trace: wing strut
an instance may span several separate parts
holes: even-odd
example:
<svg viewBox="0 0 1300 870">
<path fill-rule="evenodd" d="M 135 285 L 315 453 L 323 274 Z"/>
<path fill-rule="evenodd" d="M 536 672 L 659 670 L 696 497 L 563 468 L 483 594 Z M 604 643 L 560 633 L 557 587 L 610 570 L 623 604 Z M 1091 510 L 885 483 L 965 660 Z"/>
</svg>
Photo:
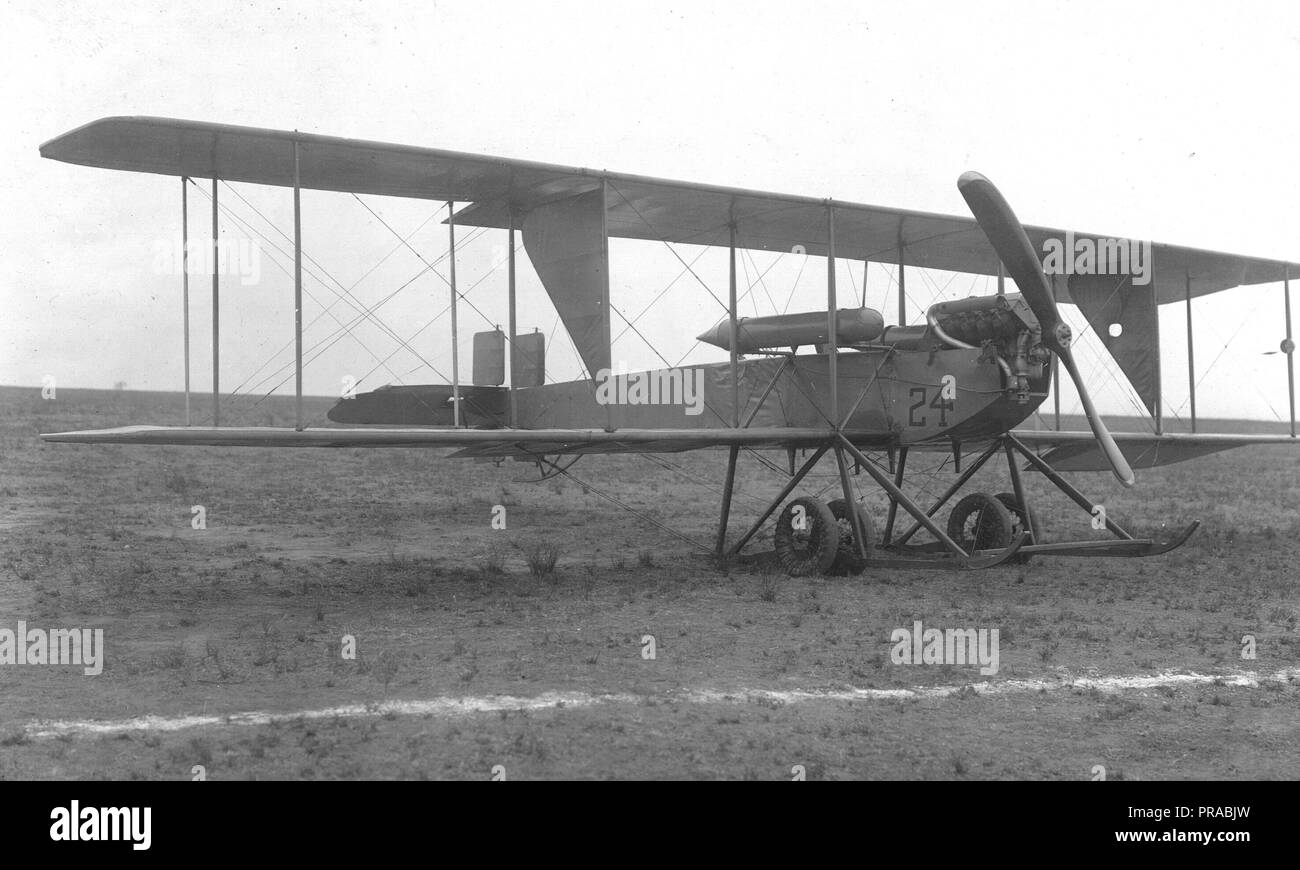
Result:
<svg viewBox="0 0 1300 870">
<path fill-rule="evenodd" d="M 515 247 L 516 242 L 515 213 L 512 204 L 508 232 L 508 271 L 507 282 L 508 304 L 508 324 L 509 336 L 508 340 L 509 368 L 508 417 L 509 426 L 513 428 L 519 425 L 518 420 L 516 391 L 518 386 L 518 375 L 516 363 L 516 349 L 514 343 L 517 338 L 516 293 L 516 270 Z"/>
<path fill-rule="evenodd" d="M 1153 373 L 1154 377 L 1154 423 L 1156 435 L 1163 434 L 1164 429 L 1163 410 L 1163 385 L 1162 364 L 1160 356 L 1160 329 L 1158 296 L 1153 277 L 1153 282 L 1151 298 L 1151 306 L 1154 313 L 1152 319 L 1152 340 L 1154 351 Z M 1130 277 L 1129 282 L 1131 288 L 1132 282 Z"/>
<path fill-rule="evenodd" d="M 1060 365 L 1053 363 L 1052 368 L 1052 392 L 1054 404 L 1054 427 L 1057 432 L 1061 431 L 1060 377 Z M 1051 282 L 1052 297 L 1054 302 L 1058 301 L 1056 276 L 1053 274 Z"/>
<path fill-rule="evenodd" d="M 213 426 L 218 427 L 220 422 L 219 377 L 219 254 L 218 201 L 218 179 L 215 172 L 212 179 L 212 263 L 212 351 L 213 364 L 212 375 L 213 399 Z"/>
<path fill-rule="evenodd" d="M 600 186 L 601 205 L 600 210 L 600 289 L 603 308 L 601 312 L 601 346 L 605 359 L 612 365 L 611 319 L 609 313 L 612 306 L 610 292 L 610 257 L 608 216 L 609 212 L 608 179 L 602 176 Z M 615 428 L 613 422 L 613 404 L 606 404 L 606 428 L 611 431 Z M 592 379 L 598 377 L 598 372 L 587 371 Z"/>
<path fill-rule="evenodd" d="M 295 288 L 295 371 L 296 378 L 295 409 L 296 430 L 302 431 L 304 427 L 302 403 L 303 385 L 303 360 L 302 295 L 303 291 L 302 276 L 302 241 L 300 195 L 301 188 L 300 177 L 300 149 L 299 144 L 296 139 L 293 143 L 294 177 L 293 197 L 294 211 L 294 242 L 295 270 L 294 274 Z"/>
<path fill-rule="evenodd" d="M 458 370 L 458 334 L 457 311 L 455 223 L 454 201 L 448 201 L 448 224 L 450 248 L 449 260 L 450 282 L 450 308 L 453 395 L 453 426 L 458 429 L 461 425 L 460 392 Z"/>
<path fill-rule="evenodd" d="M 1292 326 L 1289 284 L 1289 265 L 1284 265 L 1283 270 L 1284 278 L 1283 282 L 1286 320 L 1286 337 L 1284 348 L 1287 357 L 1290 417 L 1290 437 L 1296 437 L 1295 387 L 1294 368 L 1294 342 L 1292 334 Z"/>
<path fill-rule="evenodd" d="M 832 202 L 828 199 L 826 208 L 827 220 L 827 320 L 829 347 L 828 365 L 830 425 L 838 431 L 844 429 L 839 414 L 838 339 L 838 309 L 836 275 L 836 241 L 835 210 Z M 864 560 L 869 558 L 866 529 L 857 508 L 858 503 L 853 493 L 842 448 L 837 444 L 834 450 L 840 477 L 847 518 L 853 531 L 853 537 L 859 556 Z"/>
<path fill-rule="evenodd" d="M 906 318 L 905 301 L 906 297 L 905 290 L 905 262 L 903 238 L 900 225 L 898 245 L 898 324 L 901 328 L 907 325 Z"/>
<path fill-rule="evenodd" d="M 837 367 L 838 349 L 837 296 L 836 275 L 834 210 L 828 199 L 826 210 L 827 223 L 827 307 L 829 399 L 829 419 L 832 426 L 838 426 L 838 371 Z"/>
<path fill-rule="evenodd" d="M 189 250 L 188 237 L 188 177 L 182 176 L 181 180 L 182 192 L 182 255 L 183 299 L 184 380 L 185 392 L 185 418 L 186 426 L 192 425 L 190 400 L 190 334 L 188 254 Z"/>
<path fill-rule="evenodd" d="M 729 228 L 729 299 L 728 314 L 729 326 L 730 374 L 732 386 L 732 428 L 740 428 L 739 380 L 738 365 L 737 277 L 736 258 L 736 225 L 733 219 Z M 734 485 L 739 446 L 732 446 L 729 451 L 715 552 L 721 557 L 724 552 Z"/>
<path fill-rule="evenodd" d="M 1194 435 L 1197 430 L 1197 423 L 1194 366 L 1194 350 L 1191 282 L 1190 273 L 1186 278 L 1185 290 L 1187 337 L 1188 369 L 1188 376 L 1191 424 L 1191 431 Z"/>
</svg>

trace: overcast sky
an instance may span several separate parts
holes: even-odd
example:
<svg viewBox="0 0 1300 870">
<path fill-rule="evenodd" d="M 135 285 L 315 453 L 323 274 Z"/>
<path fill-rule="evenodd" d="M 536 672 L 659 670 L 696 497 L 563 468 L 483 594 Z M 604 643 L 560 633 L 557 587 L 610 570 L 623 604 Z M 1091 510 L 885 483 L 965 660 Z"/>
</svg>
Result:
<svg viewBox="0 0 1300 870">
<path fill-rule="evenodd" d="M 44 1 L 8 3 L 0 46 L 3 179 L 0 384 L 37 385 L 50 374 L 64 387 L 182 388 L 181 280 L 167 259 L 180 233 L 180 181 L 169 177 L 111 172 L 41 160 L 38 144 L 88 121 L 111 115 L 158 115 L 381 140 L 956 214 L 968 214 L 954 182 L 972 168 L 992 178 L 1026 222 L 1300 261 L 1300 121 L 1292 93 L 1300 78 L 1300 7 L 1294 4 L 1122 3 L 503 3 L 69 3 Z M 1286 417 L 1286 366 L 1276 347 L 1283 336 L 1281 287 L 1266 284 L 1196 302 L 1198 409 L 1202 415 Z M 395 238 L 360 202 L 345 194 L 304 193 L 305 248 L 325 284 L 351 287 L 361 304 L 372 304 L 420 272 L 418 262 Z M 292 333 L 292 286 L 286 261 L 262 242 L 257 281 L 226 278 L 222 309 L 222 386 L 272 389 Z M 375 325 L 333 344 L 307 368 L 307 392 L 332 395 L 348 374 L 368 388 L 388 382 L 430 383 L 451 370 L 446 316 L 417 333 L 415 357 Z M 613 356 L 637 367 L 726 357 L 692 339 L 723 314 L 694 279 L 678 281 L 637 325 L 659 354 L 632 333 L 617 341 Z M 504 233 L 468 240 L 457 262 L 460 284 L 482 313 L 461 309 L 462 372 L 468 372 L 471 333 L 505 321 Z M 824 308 L 824 264 L 757 253 L 743 259 L 748 278 L 773 266 L 742 307 L 742 315 Z M 680 272 L 680 262 L 662 244 L 614 242 L 613 303 L 632 318 Z M 222 222 L 228 243 L 248 245 L 258 231 L 284 245 L 260 215 L 291 233 L 289 192 L 243 185 L 221 195 L 234 214 Z M 445 231 L 434 203 L 367 197 L 365 204 L 405 236 L 430 260 L 446 250 Z M 410 337 L 446 306 L 446 284 L 426 273 L 379 311 L 395 331 Z M 1178 304 L 1161 311 L 1167 414 L 1186 402 L 1185 313 Z M 307 345 L 312 347 L 356 314 L 323 284 L 308 280 Z M 209 389 L 209 282 L 192 281 L 194 389 Z M 914 322 L 933 298 L 992 292 L 985 280 L 908 277 Z M 521 327 L 552 333 L 557 317 L 529 269 L 521 269 Z M 1113 383 L 1086 337 L 1082 353 L 1103 412 L 1132 412 L 1130 392 Z M 547 347 L 556 378 L 576 377 L 578 365 L 561 328 Z M 891 314 L 890 270 L 873 265 L 867 279 L 867 302 Z M 726 288 L 725 257 L 712 252 L 695 269 L 721 296 Z M 197 190 L 191 197 L 191 232 L 205 238 L 210 204 Z M 843 280 L 862 285 L 861 264 L 841 264 Z"/>
</svg>

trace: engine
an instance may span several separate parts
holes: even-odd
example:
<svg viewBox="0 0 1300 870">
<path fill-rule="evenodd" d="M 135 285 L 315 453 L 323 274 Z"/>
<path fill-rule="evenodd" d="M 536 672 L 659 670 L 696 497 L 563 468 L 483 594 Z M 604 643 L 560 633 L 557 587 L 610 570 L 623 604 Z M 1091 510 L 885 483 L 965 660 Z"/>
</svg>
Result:
<svg viewBox="0 0 1300 870">
<path fill-rule="evenodd" d="M 927 314 L 927 326 L 932 335 L 950 346 L 984 350 L 985 355 L 1000 365 L 1007 376 L 1008 386 L 1017 401 L 1028 402 L 1030 393 L 1029 379 L 1042 378 L 1044 366 L 1050 361 L 1050 352 L 1041 345 L 1041 327 L 1029 306 L 1020 294 L 975 297 L 932 305 Z"/>
</svg>

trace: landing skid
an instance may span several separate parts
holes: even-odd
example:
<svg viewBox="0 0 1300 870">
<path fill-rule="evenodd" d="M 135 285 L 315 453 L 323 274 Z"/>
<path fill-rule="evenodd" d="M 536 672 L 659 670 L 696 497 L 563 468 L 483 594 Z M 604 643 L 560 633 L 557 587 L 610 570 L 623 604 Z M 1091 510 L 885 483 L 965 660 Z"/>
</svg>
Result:
<svg viewBox="0 0 1300 870">
<path fill-rule="evenodd" d="M 901 548 L 908 552 L 926 552 L 919 557 L 887 558 L 874 556 L 867 561 L 866 572 L 876 568 L 916 568 L 966 571 L 995 567 L 1008 561 L 1031 548 L 1024 546 L 1027 536 L 1021 531 L 1009 546 L 998 550 L 978 550 L 968 556 L 960 557 L 942 553 L 943 544 Z"/>
<path fill-rule="evenodd" d="M 1008 547 L 997 550 L 980 550 L 968 556 L 958 557 L 942 553 L 942 544 L 925 545 L 903 548 L 908 552 L 916 552 L 917 556 L 897 558 L 874 556 L 867 561 L 864 572 L 879 568 L 913 568 L 964 571 L 995 567 L 1013 558 L 1027 549 L 1024 544 L 1028 537 L 1020 532 Z M 735 557 L 740 564 L 756 565 L 777 563 L 776 554 L 771 551 L 753 554 L 739 554 Z"/>
<path fill-rule="evenodd" d="M 1111 540 L 1093 540 L 1036 544 L 1026 544 L 1018 549 L 1020 555 L 1140 557 L 1154 556 L 1169 552 L 1183 545 L 1199 527 L 1199 521 L 1193 521 L 1176 536 L 1162 541 L 1149 539 Z M 879 551 L 924 554 L 942 553 L 945 549 L 941 543 L 932 542 L 923 544 L 880 546 Z M 872 558 L 870 566 L 898 563 L 916 564 L 916 559 L 884 560 Z"/>
<path fill-rule="evenodd" d="M 1164 541 L 1145 539 L 1068 542 L 1049 543 L 1026 546 L 1021 550 L 1025 555 L 1037 554 L 1057 556 L 1086 556 L 1141 557 L 1154 556 L 1169 552 L 1183 545 L 1199 527 L 1199 521 L 1193 521 L 1176 536 Z"/>
</svg>

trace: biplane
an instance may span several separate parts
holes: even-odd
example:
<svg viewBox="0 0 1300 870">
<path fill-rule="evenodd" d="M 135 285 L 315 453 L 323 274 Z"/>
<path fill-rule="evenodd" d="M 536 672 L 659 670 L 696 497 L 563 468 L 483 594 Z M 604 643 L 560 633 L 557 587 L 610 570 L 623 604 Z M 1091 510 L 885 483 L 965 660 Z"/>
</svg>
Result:
<svg viewBox="0 0 1300 870">
<path fill-rule="evenodd" d="M 945 215 L 304 133 L 146 117 L 115 117 L 92 122 L 41 145 L 42 156 L 67 163 L 145 173 L 211 180 L 215 245 L 218 179 L 294 189 L 297 425 L 289 427 L 220 426 L 218 269 L 212 275 L 213 344 L 212 425 L 140 426 L 41 435 L 46 441 L 106 444 L 364 448 L 401 447 L 457 448 L 450 457 L 509 458 L 535 463 L 543 474 L 561 474 L 582 455 L 726 449 L 726 471 L 714 550 L 737 555 L 775 515 L 774 548 L 785 570 L 794 575 L 904 565 L 974 570 L 1040 555 L 1135 557 L 1164 553 L 1186 542 L 1197 522 L 1164 539 L 1136 538 L 1108 516 L 1109 539 L 1047 541 L 1026 496 L 1021 470 L 1038 471 L 1090 515 L 1096 507 L 1062 472 L 1109 469 L 1127 487 L 1135 482 L 1134 468 L 1150 468 L 1249 443 L 1296 443 L 1289 283 L 1295 263 L 1154 243 L 1144 281 L 1131 274 L 1047 273 L 1041 252 L 1052 244 L 1111 244 L 1104 236 L 1021 224 L 993 183 L 970 171 L 957 181 L 973 217 Z M 452 384 L 391 386 L 341 399 L 328 416 L 341 427 L 307 427 L 302 421 L 302 188 L 446 202 L 451 239 Z M 1186 303 L 1199 296 L 1262 282 L 1284 285 L 1291 435 L 1197 434 L 1193 383 L 1193 432 L 1165 432 L 1161 426 L 1158 305 Z M 699 338 L 729 353 L 726 361 L 637 373 L 611 373 L 610 238 L 725 248 L 730 257 L 727 316 Z M 477 334 L 472 383 L 462 384 L 456 359 L 455 228 L 483 228 L 508 233 L 508 330 Z M 736 249 L 802 253 L 826 261 L 826 309 L 770 316 L 738 316 Z M 1077 304 L 1155 418 L 1154 432 L 1111 434 L 1089 397 L 1058 305 Z M 516 331 L 516 234 L 586 369 L 582 379 L 546 384 L 544 336 Z M 784 450 L 790 459 L 781 491 L 739 536 L 728 537 L 737 462 L 741 450 Z M 909 267 L 997 277 L 998 293 L 932 304 L 921 323 L 905 323 L 903 300 Z M 881 311 L 838 304 L 835 263 L 844 259 L 897 266 L 899 322 L 887 325 Z M 956 478 L 939 497 L 924 505 L 902 488 L 910 451 L 952 451 Z M 1062 368 L 1078 390 L 1089 431 L 1039 431 L 1023 425 L 1053 391 Z M 941 522 L 937 517 L 986 463 L 1000 455 L 1007 463 L 1011 492 L 964 494 Z M 832 501 L 790 496 L 816 465 L 834 460 L 840 496 Z M 881 533 L 854 488 L 864 472 L 889 500 Z M 923 529 L 932 541 L 912 543 Z"/>
</svg>

